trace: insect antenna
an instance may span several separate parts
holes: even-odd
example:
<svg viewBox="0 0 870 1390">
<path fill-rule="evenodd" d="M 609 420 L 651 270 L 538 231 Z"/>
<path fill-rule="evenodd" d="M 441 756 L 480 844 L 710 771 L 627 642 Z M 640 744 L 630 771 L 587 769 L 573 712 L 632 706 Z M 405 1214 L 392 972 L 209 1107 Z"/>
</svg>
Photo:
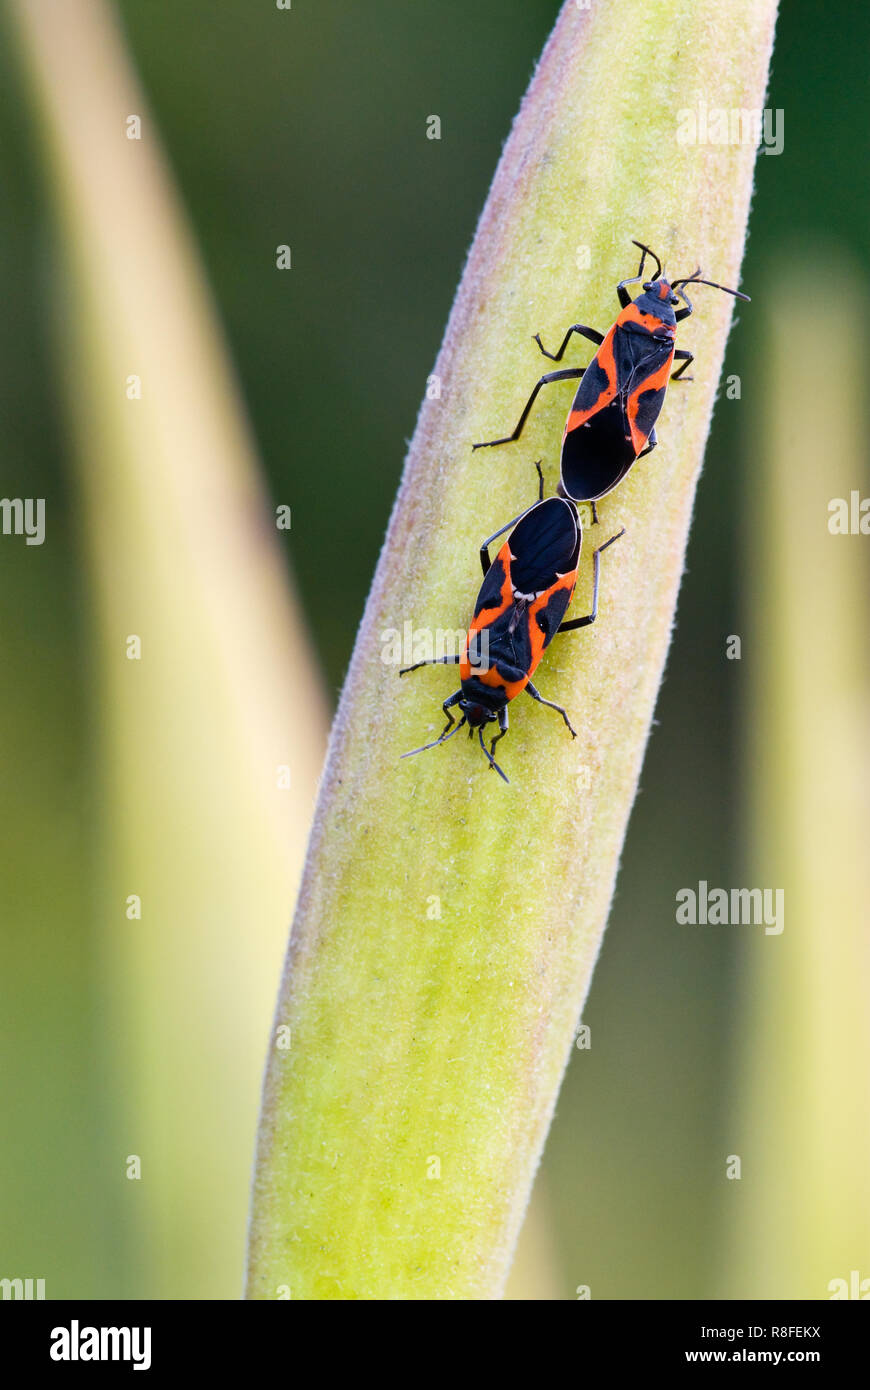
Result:
<svg viewBox="0 0 870 1390">
<path fill-rule="evenodd" d="M 447 730 L 436 740 L 399 756 L 403 759 L 438 746 L 447 740 L 462 727 L 466 722 L 466 717 L 464 714 L 459 722 Z"/>
<path fill-rule="evenodd" d="M 673 281 L 671 286 L 673 290 L 677 291 L 679 287 L 688 283 L 701 284 L 718 289 L 746 302 L 751 302 L 750 297 L 743 293 L 717 283 L 700 278 L 700 267 L 692 275 Z"/>
<path fill-rule="evenodd" d="M 632 238 L 632 243 L 638 247 L 643 253 L 647 254 L 656 262 L 657 268 L 656 278 L 660 278 L 662 274 L 662 264 L 659 258 L 653 250 L 644 244 Z"/>
</svg>

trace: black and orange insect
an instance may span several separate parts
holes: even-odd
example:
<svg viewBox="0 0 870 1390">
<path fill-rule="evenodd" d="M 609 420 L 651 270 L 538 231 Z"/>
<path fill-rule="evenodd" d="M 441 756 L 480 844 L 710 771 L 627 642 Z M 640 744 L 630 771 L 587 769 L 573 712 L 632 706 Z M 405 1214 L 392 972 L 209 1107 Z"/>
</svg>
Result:
<svg viewBox="0 0 870 1390">
<path fill-rule="evenodd" d="M 601 552 L 624 533 L 624 528 L 593 553 L 593 600 L 591 613 L 568 621 L 562 621 L 574 594 L 583 531 L 573 502 L 556 496 L 542 501 L 543 479 L 537 464 L 542 484 L 538 502 L 482 542 L 480 556 L 484 578 L 461 653 L 424 660 L 400 671 L 400 676 L 429 664 L 459 664 L 461 688 L 442 703 L 448 722 L 439 739 L 401 756 L 408 757 L 439 745 L 467 723 L 470 738 L 477 729 L 480 745 L 489 762 L 505 781 L 509 780 L 493 756 L 496 743 L 508 730 L 508 704 L 523 691 L 540 703 L 558 711 L 573 737 L 577 737 L 565 709 L 541 696 L 530 679 L 555 634 L 588 626 L 597 616 Z M 497 720 L 499 730 L 487 751 L 483 733 L 485 725 Z M 508 530 L 510 534 L 492 561 L 489 554 L 489 545 Z M 450 712 L 457 705 L 462 714 L 458 723 Z"/>
<path fill-rule="evenodd" d="M 693 353 L 675 347 L 676 325 L 694 312 L 684 286 L 704 283 L 748 302 L 749 296 L 699 277 L 700 268 L 690 276 L 670 281 L 664 275 L 659 257 L 641 242 L 632 242 L 643 252 L 637 275 L 616 285 L 621 311 L 606 336 L 579 322 L 569 327 L 556 354 L 546 351 L 538 334 L 533 337 L 543 355 L 559 362 L 573 334 L 582 335 L 598 346 L 590 365 L 547 373 L 536 384 L 513 432 L 504 438 L 473 445 L 474 450 L 518 440 L 540 388 L 553 382 L 581 379 L 564 430 L 561 455 L 559 493 L 576 501 L 594 503 L 615 488 L 625 477 L 637 459 L 650 452 L 657 444 L 655 425 L 662 408 L 669 380 L 693 380 L 682 375 L 693 360 Z M 656 276 L 642 285 L 642 293 L 633 301 L 626 287 L 641 280 L 647 254 L 656 262 Z M 682 365 L 670 376 L 675 358 Z M 674 312 L 681 299 L 686 306 Z"/>
</svg>

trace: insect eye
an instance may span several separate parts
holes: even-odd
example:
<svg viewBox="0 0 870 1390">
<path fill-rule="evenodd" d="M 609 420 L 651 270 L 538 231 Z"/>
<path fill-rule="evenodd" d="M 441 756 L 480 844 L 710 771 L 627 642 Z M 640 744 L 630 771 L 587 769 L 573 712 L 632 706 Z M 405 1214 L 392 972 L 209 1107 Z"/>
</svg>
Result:
<svg viewBox="0 0 870 1390">
<path fill-rule="evenodd" d="M 670 297 L 670 301 L 669 301 L 671 305 L 676 306 L 679 302 L 678 297 L 674 295 Z"/>
<path fill-rule="evenodd" d="M 643 290 L 649 292 L 653 287 L 653 282 L 645 282 L 643 285 Z"/>
</svg>

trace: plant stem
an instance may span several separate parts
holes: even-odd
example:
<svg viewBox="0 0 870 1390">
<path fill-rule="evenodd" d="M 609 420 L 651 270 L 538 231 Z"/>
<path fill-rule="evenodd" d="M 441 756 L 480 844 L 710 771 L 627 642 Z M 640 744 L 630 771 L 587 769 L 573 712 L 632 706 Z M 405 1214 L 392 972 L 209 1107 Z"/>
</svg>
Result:
<svg viewBox="0 0 870 1390">
<path fill-rule="evenodd" d="M 580 734 L 573 745 L 558 716 L 520 699 L 499 752 L 512 784 L 506 788 L 464 737 L 404 763 L 398 757 L 441 731 L 441 702 L 457 683 L 443 667 L 402 680 L 382 660 L 383 634 L 406 623 L 451 630 L 467 624 L 479 583 L 476 552 L 481 539 L 533 501 L 535 458 L 542 458 L 551 491 L 571 386 L 553 387 L 536 408 L 521 443 L 472 455 L 471 444 L 510 429 L 545 364 L 530 337 L 539 330 L 549 346 L 576 317 L 604 330 L 616 314 L 614 282 L 637 270 L 632 236 L 654 245 L 672 270 L 692 271 L 699 258 L 712 279 L 737 284 L 756 152 L 750 144 L 681 144 L 677 137 L 682 109 L 763 106 L 775 11 L 775 0 L 721 0 L 701 6 L 624 0 L 585 11 L 566 4 L 514 125 L 479 226 L 435 370 L 442 392 L 422 409 L 337 718 L 275 1022 L 292 1030 L 290 1049 L 274 1048 L 269 1061 L 253 1200 L 248 1296 L 260 1298 L 487 1298 L 499 1296 L 601 939 L 671 631 L 692 505 L 732 310 L 730 298 L 702 288 L 685 338 L 697 355 L 694 384 L 672 387 L 659 427 L 661 445 L 600 508 L 602 540 L 625 524 L 628 536 L 603 557 L 600 619 L 593 630 L 555 640 L 539 673 L 541 692 L 567 707 Z M 589 559 L 573 611 L 589 611 Z"/>
</svg>

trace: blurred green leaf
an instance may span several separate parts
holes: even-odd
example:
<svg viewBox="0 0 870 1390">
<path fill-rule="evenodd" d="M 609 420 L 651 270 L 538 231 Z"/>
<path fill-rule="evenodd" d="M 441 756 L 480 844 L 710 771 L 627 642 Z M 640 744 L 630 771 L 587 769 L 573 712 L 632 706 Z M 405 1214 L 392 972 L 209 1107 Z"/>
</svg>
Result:
<svg viewBox="0 0 870 1390">
<path fill-rule="evenodd" d="M 265 497 L 234 383 L 192 245 L 174 197 L 149 107 L 129 68 L 109 7 L 93 0 L 65 3 L 13 3 L 25 69 L 33 88 L 70 286 L 59 315 L 61 359 L 78 448 L 78 484 L 98 622 L 98 722 L 104 816 L 97 897 L 106 1002 L 102 1043 L 111 1058 L 116 1124 L 103 1153 L 112 1198 L 135 1237 L 124 1293 L 146 1297 L 233 1297 L 239 1289 L 258 1083 L 284 937 L 309 820 L 325 731 L 324 703 L 278 550 L 275 514 Z M 129 138 L 131 113 L 141 120 L 141 138 Z M 141 1180 L 130 1180 L 134 1157 L 141 1162 Z"/>
<path fill-rule="evenodd" d="M 870 581 L 864 536 L 830 531 L 832 501 L 866 497 L 866 276 L 834 245 L 819 243 L 815 254 L 786 254 L 769 272 L 764 309 L 765 336 L 759 369 L 764 385 L 757 407 L 746 558 L 744 663 L 751 678 L 745 737 L 747 810 L 746 869 L 749 885 L 784 890 L 783 930 L 779 935 L 756 929 L 744 948 L 731 1147 L 742 1163 L 741 1181 L 726 1182 L 721 1205 L 729 1255 L 720 1275 L 726 1297 L 821 1299 L 832 1297 L 831 1281 L 870 1278 L 870 1015 L 870 941 L 867 930 L 870 874 L 866 849 L 870 779 L 870 668 L 865 637 L 870 627 Z M 807 353 L 806 324 L 822 324 L 836 352 Z M 823 285 L 816 271 L 821 263 L 828 269 Z"/>
</svg>

